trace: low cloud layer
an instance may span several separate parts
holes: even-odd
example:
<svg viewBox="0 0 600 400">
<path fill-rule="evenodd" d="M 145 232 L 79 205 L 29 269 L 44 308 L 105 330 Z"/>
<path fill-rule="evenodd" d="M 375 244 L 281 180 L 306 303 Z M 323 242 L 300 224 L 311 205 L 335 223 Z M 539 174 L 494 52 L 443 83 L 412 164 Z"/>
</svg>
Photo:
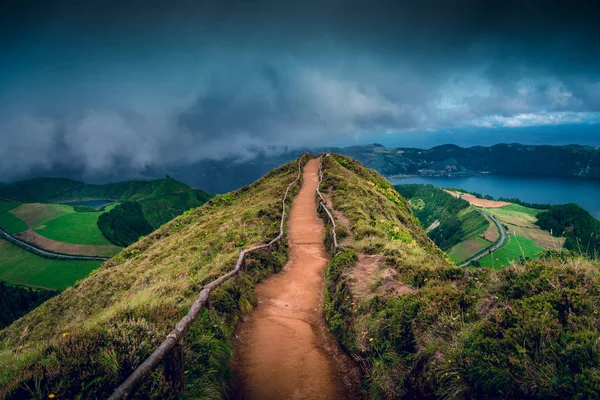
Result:
<svg viewBox="0 0 600 400">
<path fill-rule="evenodd" d="M 3 54 L 0 71 L 0 181 L 14 179 L 37 171 L 63 167 L 77 168 L 89 175 L 111 172 L 129 174 L 153 167 L 169 166 L 228 156 L 251 157 L 256 149 L 266 146 L 326 146 L 351 137 L 364 138 L 385 133 L 405 135 L 455 128 L 479 128 L 481 135 L 493 134 L 493 128 L 599 123 L 600 119 L 600 55 L 595 49 L 600 38 L 597 21 L 598 9 L 559 2 L 528 2 L 526 8 L 516 2 L 506 2 L 501 6 L 484 6 L 477 2 L 425 2 L 419 6 L 394 2 L 309 2 L 300 7 L 283 6 L 281 2 L 226 2 L 217 6 L 183 1 L 170 7 L 149 1 L 141 11 L 130 5 L 60 2 L 52 6 L 31 4 L 27 14 L 23 3 L 17 3 L 5 14 Z"/>
</svg>

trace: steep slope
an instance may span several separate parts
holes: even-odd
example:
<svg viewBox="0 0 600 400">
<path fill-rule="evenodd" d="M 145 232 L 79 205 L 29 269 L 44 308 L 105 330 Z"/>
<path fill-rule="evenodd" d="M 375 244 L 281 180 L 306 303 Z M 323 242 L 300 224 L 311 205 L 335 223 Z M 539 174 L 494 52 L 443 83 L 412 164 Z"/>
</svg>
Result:
<svg viewBox="0 0 600 400">
<path fill-rule="evenodd" d="M 232 268 L 241 248 L 267 242 L 278 234 L 282 199 L 287 185 L 297 177 L 298 163 L 293 162 L 273 171 L 252 185 L 213 199 L 203 206 L 176 218 L 142 240 L 124 250 L 88 277 L 15 322 L 0 333 L 0 397 L 21 398 L 31 396 L 46 398 L 51 394 L 58 398 L 106 398 L 164 338 L 176 322 L 184 315 L 204 284 Z M 252 309 L 254 282 L 280 269 L 286 259 L 287 252 L 284 240 L 272 253 L 262 252 L 254 253 L 239 283 L 228 282 L 212 295 L 213 311 L 207 311 L 194 324 L 184 341 L 186 363 L 190 369 L 186 376 L 189 394 L 193 397 L 220 398 L 227 391 L 229 347 L 229 340 L 240 312 Z M 138 392 L 138 398 L 149 398 L 151 393 L 160 395 L 165 388 L 163 372 L 159 368 Z M 297 189 L 296 185 L 292 190 L 292 198 Z"/>
<path fill-rule="evenodd" d="M 537 223 L 541 228 L 552 232 L 557 237 L 566 236 L 565 248 L 575 252 L 585 254 L 592 258 L 596 259 L 600 258 L 600 220 L 596 219 L 588 212 L 576 204 L 565 204 L 567 205 L 552 206 L 549 210 L 541 212 L 537 216 L 538 220 Z"/>
<path fill-rule="evenodd" d="M 501 270 L 482 269 L 461 269 L 449 265 L 414 220 L 405 201 L 395 196 L 389 184 L 378 175 L 346 157 L 331 155 L 324 163 L 324 180 L 321 190 L 328 191 L 343 245 L 332 259 L 327 271 L 326 311 L 328 323 L 345 348 L 363 365 L 366 375 L 365 383 L 372 398 L 596 398 L 600 395 L 599 349 L 600 337 L 600 275 L 597 263 L 562 253 L 549 253 L 541 260 L 527 262 Z"/>
</svg>

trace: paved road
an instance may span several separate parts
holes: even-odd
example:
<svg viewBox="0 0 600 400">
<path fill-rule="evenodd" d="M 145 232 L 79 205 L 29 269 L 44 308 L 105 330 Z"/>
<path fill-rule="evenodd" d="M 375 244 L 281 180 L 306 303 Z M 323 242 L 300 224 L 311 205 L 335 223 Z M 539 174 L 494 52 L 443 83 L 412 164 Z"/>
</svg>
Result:
<svg viewBox="0 0 600 400">
<path fill-rule="evenodd" d="M 504 243 L 506 240 L 506 231 L 496 219 L 492 215 L 487 215 L 496 225 L 500 233 L 500 237 L 498 241 L 490 247 L 478 253 L 474 256 L 469 259 L 458 267 L 464 267 L 470 264 L 471 262 L 476 261 L 486 256 L 492 252 L 497 250 L 504 245 Z M 483 211 L 479 210 L 478 211 L 483 214 Z"/>
<path fill-rule="evenodd" d="M 104 261 L 109 259 L 109 257 L 94 256 L 78 255 L 70 255 L 62 253 L 54 252 L 49 250 L 41 249 L 13 236 L 2 228 L 0 228 L 0 238 L 4 239 L 24 249 L 33 253 L 44 257 L 56 259 L 73 260 L 85 260 Z"/>
</svg>

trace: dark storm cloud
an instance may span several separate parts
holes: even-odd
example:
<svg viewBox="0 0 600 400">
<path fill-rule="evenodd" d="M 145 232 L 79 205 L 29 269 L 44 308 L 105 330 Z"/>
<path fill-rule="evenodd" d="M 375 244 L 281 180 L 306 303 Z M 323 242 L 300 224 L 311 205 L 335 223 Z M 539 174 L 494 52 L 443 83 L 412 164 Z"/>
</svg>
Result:
<svg viewBox="0 0 600 400">
<path fill-rule="evenodd" d="M 168 2 L 150 0 L 125 2 L 103 1 L 6 2 L 0 17 L 0 145 L 0 179 L 11 179 L 35 170 L 73 164 L 92 174 L 105 170 L 138 171 L 150 166 L 193 162 L 203 158 L 217 158 L 232 155 L 251 158 L 253 149 L 268 145 L 323 145 L 350 137 L 393 132 L 427 131 L 458 127 L 529 126 L 600 122 L 600 93 L 599 8 L 590 2 L 374 1 L 254 1 Z"/>
</svg>

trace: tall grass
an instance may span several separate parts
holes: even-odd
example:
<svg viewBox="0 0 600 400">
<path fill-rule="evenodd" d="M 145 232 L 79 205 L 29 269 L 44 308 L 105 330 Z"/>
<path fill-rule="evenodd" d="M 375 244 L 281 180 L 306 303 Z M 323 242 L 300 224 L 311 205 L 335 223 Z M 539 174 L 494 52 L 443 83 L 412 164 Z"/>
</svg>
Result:
<svg viewBox="0 0 600 400">
<path fill-rule="evenodd" d="M 292 162 L 271 172 L 253 184 L 228 194 L 216 197 L 203 206 L 185 213 L 115 256 L 93 274 L 15 322 L 0 333 L 0 397 L 19 398 L 29 395 L 29 389 L 34 388 L 44 399 L 51 393 L 57 398 L 105 398 L 150 354 L 188 309 L 203 285 L 232 268 L 240 248 L 269 241 L 278 234 L 282 197 L 288 184 L 297 177 L 297 162 Z M 229 281 L 212 294 L 212 310 L 207 310 L 196 320 L 183 343 L 186 362 L 187 392 L 190 397 L 220 398 L 228 393 L 229 381 L 228 359 L 231 352 L 229 341 L 238 319 L 255 304 L 254 283 L 283 268 L 287 256 L 287 247 L 285 241 L 271 251 L 253 254 L 248 263 L 248 272 L 237 282 Z M 137 393 L 137 398 L 169 397 L 162 370 L 157 368 Z M 294 186 L 291 195 L 295 195 L 299 186 Z"/>
<path fill-rule="evenodd" d="M 348 158 L 334 155 L 324 163 L 325 184 L 332 187 L 334 209 L 344 213 L 350 222 L 350 234 L 345 247 L 333 257 L 326 274 L 325 310 L 330 329 L 363 367 L 365 374 L 364 384 L 371 398 L 380 399 L 401 398 L 600 398 L 600 372 L 597 368 L 600 362 L 600 275 L 597 263 L 566 252 L 545 253 L 539 260 L 516 263 L 505 269 L 460 269 L 449 264 L 443 254 L 428 243 L 421 226 L 411 223 L 413 217 L 402 198 L 388 198 L 378 189 L 385 186 L 384 179 Z M 382 255 L 379 268 L 389 270 L 401 292 L 374 292 L 371 297 L 357 292 L 355 271 L 361 256 L 366 254 Z M 390 239 L 377 222 L 384 218 L 414 239 L 413 243 Z"/>
</svg>

